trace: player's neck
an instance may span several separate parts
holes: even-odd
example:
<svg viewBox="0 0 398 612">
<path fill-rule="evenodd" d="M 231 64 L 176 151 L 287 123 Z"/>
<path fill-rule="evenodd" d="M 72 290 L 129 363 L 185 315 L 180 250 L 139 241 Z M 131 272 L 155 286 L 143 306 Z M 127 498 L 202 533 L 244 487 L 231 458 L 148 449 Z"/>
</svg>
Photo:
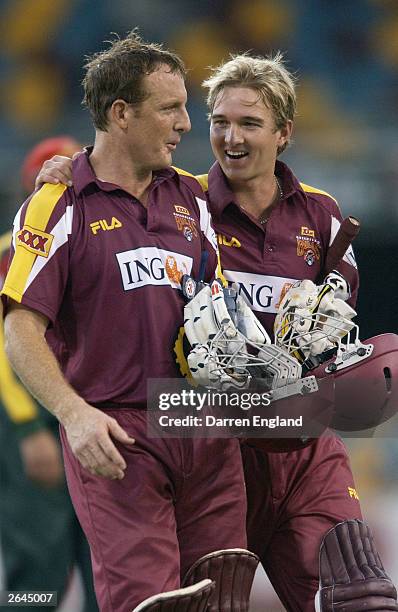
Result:
<svg viewBox="0 0 398 612">
<path fill-rule="evenodd" d="M 118 185 L 124 190 L 140 200 L 142 204 L 146 205 L 148 192 L 152 181 L 153 176 L 150 170 L 144 170 L 124 151 L 120 143 L 114 141 L 110 138 L 105 138 L 97 137 L 95 143 L 93 150 L 90 156 L 90 162 L 98 179 Z"/>
<path fill-rule="evenodd" d="M 256 177 L 248 181 L 237 182 L 230 185 L 234 193 L 236 201 L 242 208 L 253 216 L 258 219 L 262 217 L 266 211 L 274 207 L 279 201 L 281 196 L 280 187 L 273 173 L 266 177 Z"/>
</svg>

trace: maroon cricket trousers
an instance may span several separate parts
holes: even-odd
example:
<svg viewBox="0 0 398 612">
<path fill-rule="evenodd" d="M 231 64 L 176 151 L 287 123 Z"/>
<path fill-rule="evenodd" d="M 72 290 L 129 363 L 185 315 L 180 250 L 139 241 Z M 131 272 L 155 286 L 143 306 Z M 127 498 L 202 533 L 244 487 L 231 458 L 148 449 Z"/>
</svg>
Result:
<svg viewBox="0 0 398 612">
<path fill-rule="evenodd" d="M 68 486 L 75 510 L 90 545 L 96 594 L 101 612 L 130 612 L 142 600 L 157 593 L 179 588 L 184 574 L 197 559 L 210 552 L 225 548 L 246 547 L 246 499 L 239 443 L 237 439 L 172 439 L 148 438 L 146 432 L 146 412 L 142 410 L 117 410 L 107 411 L 136 442 L 131 446 L 116 445 L 128 465 L 123 480 L 111 480 L 91 475 L 72 454 L 64 429 L 61 433 Z"/>
</svg>

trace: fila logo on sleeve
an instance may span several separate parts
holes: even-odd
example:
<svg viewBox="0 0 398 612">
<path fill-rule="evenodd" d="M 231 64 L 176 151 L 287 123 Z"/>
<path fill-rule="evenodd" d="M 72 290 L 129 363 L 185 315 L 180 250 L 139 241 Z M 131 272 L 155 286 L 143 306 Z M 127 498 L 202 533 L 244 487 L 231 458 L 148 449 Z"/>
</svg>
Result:
<svg viewBox="0 0 398 612">
<path fill-rule="evenodd" d="M 191 257 L 175 252 L 168 251 L 154 247 L 142 247 L 135 249 L 126 251 L 116 254 L 121 274 L 123 286 L 125 291 L 136 289 L 148 285 L 169 285 L 176 289 L 181 288 L 181 279 L 184 274 L 190 275 L 192 270 L 193 260 Z"/>
<path fill-rule="evenodd" d="M 28 251 L 41 256 L 47 258 L 49 253 L 54 236 L 45 232 L 38 230 L 27 225 L 24 225 L 22 229 L 17 234 L 17 245 L 21 246 Z"/>
</svg>

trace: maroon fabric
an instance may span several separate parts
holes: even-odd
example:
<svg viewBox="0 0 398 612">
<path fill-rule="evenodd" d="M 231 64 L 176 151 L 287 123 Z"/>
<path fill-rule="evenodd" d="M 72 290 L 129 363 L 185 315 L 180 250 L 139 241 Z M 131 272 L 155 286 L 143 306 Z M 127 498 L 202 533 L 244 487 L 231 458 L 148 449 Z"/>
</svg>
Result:
<svg viewBox="0 0 398 612">
<path fill-rule="evenodd" d="M 324 436 L 302 450 L 285 453 L 265 453 L 243 445 L 242 450 L 248 499 L 248 529 L 249 549 L 258 554 L 281 600 L 289 612 L 313 612 L 315 596 L 319 580 L 318 560 L 320 543 L 326 531 L 336 523 L 347 518 L 362 518 L 347 454 L 343 443 L 333 436 Z M 321 272 L 329 244 L 333 217 L 340 221 L 342 217 L 337 204 L 329 195 L 305 191 L 291 171 L 284 163 L 277 161 L 275 170 L 283 191 L 283 198 L 273 210 L 267 223 L 263 225 L 256 222 L 238 206 L 219 165 L 215 163 L 208 174 L 208 197 L 219 244 L 221 263 L 225 275 L 230 282 L 235 281 L 237 289 L 248 302 L 271 336 L 278 303 L 290 284 L 306 278 L 315 281 Z M 351 284 L 352 294 L 351 304 L 355 302 L 358 286 L 358 275 L 355 267 L 344 262 L 338 268 Z M 309 257 L 306 246 L 312 248 L 315 257 Z"/>
<path fill-rule="evenodd" d="M 247 300 L 269 333 L 273 335 L 273 324 L 278 304 L 286 289 L 297 280 L 308 279 L 315 281 L 321 272 L 326 256 L 331 234 L 332 217 L 341 222 L 342 216 L 337 203 L 328 195 L 305 192 L 289 168 L 281 162 L 276 162 L 276 172 L 284 194 L 282 199 L 271 213 L 268 222 L 263 225 L 256 222 L 238 206 L 218 163 L 214 164 L 208 175 L 208 196 L 214 224 L 218 237 L 222 270 L 228 281 L 234 282 L 240 293 Z M 351 305 L 355 303 L 358 287 L 358 276 L 356 268 L 343 261 L 337 268 L 350 283 L 352 292 Z"/>
<path fill-rule="evenodd" d="M 242 450 L 248 501 L 248 548 L 259 556 L 266 572 L 283 604 L 289 612 L 315 612 L 314 600 L 319 584 L 319 549 L 325 533 L 338 522 L 351 518 L 362 518 L 360 507 L 346 449 L 342 441 L 332 434 L 320 438 L 312 445 L 302 450 L 288 453 L 264 453 L 242 444 Z"/>
<path fill-rule="evenodd" d="M 124 480 L 112 481 L 93 476 L 83 469 L 71 452 L 63 429 L 61 433 L 68 486 L 76 512 L 90 544 L 96 593 L 102 612 L 127 612 L 143 600 L 157 593 L 180 588 L 180 579 L 197 559 L 216 550 L 226 548 L 246 548 L 245 518 L 246 506 L 241 459 L 237 440 L 197 439 L 149 439 L 146 435 L 146 412 L 139 410 L 107 410 L 137 442 L 131 447 L 118 446 L 128 466 Z"/>
<path fill-rule="evenodd" d="M 205 197 L 197 181 L 192 177 L 179 175 L 171 168 L 156 172 L 146 208 L 132 196 L 114 185 L 97 180 L 91 167 L 87 151 L 73 161 L 74 187 L 66 189 L 56 204 L 44 231 L 55 236 L 48 258 L 38 257 L 36 263 L 43 265 L 22 295 L 21 303 L 47 316 L 54 323 L 55 341 L 51 345 L 61 362 L 63 373 L 76 391 L 89 403 L 112 402 L 142 408 L 146 399 L 146 378 L 178 377 L 173 350 L 176 335 L 183 322 L 184 299 L 181 290 L 180 280 L 183 273 L 191 273 L 196 279 L 199 274 L 202 252 L 208 252 L 206 277 L 209 281 L 217 264 L 216 250 L 201 231 L 199 198 L 206 209 Z M 29 201 L 22 208 L 17 229 L 24 224 Z"/>
</svg>

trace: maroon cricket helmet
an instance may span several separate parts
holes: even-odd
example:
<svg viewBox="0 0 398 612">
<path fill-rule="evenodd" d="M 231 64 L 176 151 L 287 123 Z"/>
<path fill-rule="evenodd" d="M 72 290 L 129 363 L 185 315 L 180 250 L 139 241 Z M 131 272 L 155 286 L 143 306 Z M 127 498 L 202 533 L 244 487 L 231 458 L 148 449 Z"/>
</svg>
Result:
<svg viewBox="0 0 398 612">
<path fill-rule="evenodd" d="M 328 389 L 329 395 L 333 384 L 333 393 L 332 410 L 320 411 L 320 424 L 342 432 L 357 432 L 372 429 L 391 419 L 398 411 L 398 335 L 391 333 L 385 333 L 365 340 L 358 345 L 352 345 L 346 353 L 346 359 L 339 361 L 336 356 L 309 373 L 315 375 L 322 388 Z M 294 438 L 268 438 L 250 438 L 245 442 L 266 452 L 287 452 L 299 450 L 314 442 L 315 438 L 310 437 Z M 309 412 L 317 418 L 313 403 L 319 401 L 316 392 L 305 399 L 309 402 Z M 289 398 L 291 402 L 295 402 L 295 398 Z M 280 403 L 276 401 L 275 408 Z M 325 387 L 327 380 L 330 384 Z"/>
<path fill-rule="evenodd" d="M 386 333 L 364 340 L 357 350 L 358 354 L 364 358 L 344 367 L 344 362 L 338 366 L 334 360 L 325 363 L 312 372 L 317 378 L 321 378 L 333 376 L 335 384 L 334 414 L 331 423 L 332 428 L 342 431 L 361 431 L 376 427 L 393 417 L 398 412 L 398 335 L 391 333 Z M 363 355 L 364 351 L 368 351 L 370 355 Z"/>
</svg>

